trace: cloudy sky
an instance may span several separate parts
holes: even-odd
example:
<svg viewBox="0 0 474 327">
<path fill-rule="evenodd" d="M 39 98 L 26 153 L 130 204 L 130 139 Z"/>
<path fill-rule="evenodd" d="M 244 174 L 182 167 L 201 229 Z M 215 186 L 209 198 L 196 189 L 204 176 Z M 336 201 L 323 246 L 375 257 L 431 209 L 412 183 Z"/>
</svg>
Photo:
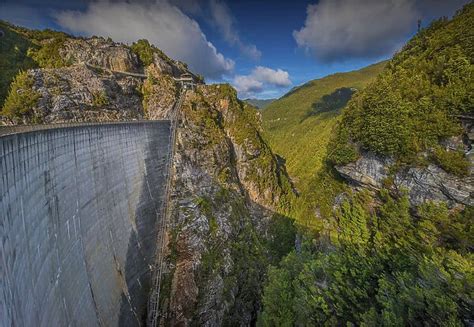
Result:
<svg viewBox="0 0 474 327">
<path fill-rule="evenodd" d="M 241 97 L 273 98 L 281 96 L 293 87 L 309 80 L 337 72 L 354 70 L 390 57 L 398 49 L 416 32 L 418 19 L 425 27 L 432 19 L 442 16 L 450 16 L 467 1 L 463 0 L 318 0 L 309 1 L 297 0 L 286 1 L 276 0 L 124 0 L 0 0 L 0 18 L 16 24 L 32 28 L 54 28 L 78 35 L 94 35 L 109 36 L 118 41 L 130 43 L 140 38 L 146 38 L 174 58 L 187 62 L 195 72 L 203 74 L 209 82 L 229 82 L 238 90 Z"/>
</svg>

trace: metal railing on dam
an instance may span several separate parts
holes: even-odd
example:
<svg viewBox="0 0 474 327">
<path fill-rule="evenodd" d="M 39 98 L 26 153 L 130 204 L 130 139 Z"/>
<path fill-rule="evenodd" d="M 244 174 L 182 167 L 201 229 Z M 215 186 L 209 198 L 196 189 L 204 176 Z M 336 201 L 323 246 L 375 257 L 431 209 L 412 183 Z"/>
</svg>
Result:
<svg viewBox="0 0 474 327">
<path fill-rule="evenodd" d="M 35 125 L 4 125 L 0 126 L 0 137 L 7 135 L 23 133 L 31 132 L 35 131 L 57 129 L 61 128 L 84 127 L 111 125 L 143 124 L 159 122 L 162 121 L 140 120 L 131 120 L 129 121 L 117 121 L 95 122 L 70 122 L 58 123 Z"/>
<path fill-rule="evenodd" d="M 2 179 L 0 183 L 0 326 L 144 326 L 147 316 L 147 302 L 152 284 L 152 268 L 156 262 L 155 254 L 162 252 L 157 248 L 163 241 L 157 240 L 163 229 L 163 208 L 167 198 L 170 161 L 172 150 L 172 121 L 135 121 L 120 123 L 73 123 L 45 126 L 0 127 L 0 167 Z"/>
</svg>

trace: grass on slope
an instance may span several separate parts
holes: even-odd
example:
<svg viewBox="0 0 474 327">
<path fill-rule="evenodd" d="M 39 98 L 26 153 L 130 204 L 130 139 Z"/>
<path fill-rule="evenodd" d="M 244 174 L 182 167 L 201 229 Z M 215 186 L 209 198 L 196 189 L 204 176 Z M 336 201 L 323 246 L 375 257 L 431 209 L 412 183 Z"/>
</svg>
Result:
<svg viewBox="0 0 474 327">
<path fill-rule="evenodd" d="M 315 191 L 313 181 L 321 170 L 326 153 L 327 146 L 341 109 L 340 101 L 331 101 L 334 105 L 334 111 L 327 107 L 320 111 L 321 104 L 339 94 L 345 95 L 345 88 L 354 88 L 359 90 L 363 88 L 381 72 L 387 62 L 381 62 L 356 71 L 344 73 L 339 73 L 309 82 L 293 90 L 263 110 L 263 121 L 265 136 L 274 151 L 285 158 L 288 171 L 302 195 L 301 202 L 305 202 L 295 206 L 298 211 L 295 215 L 297 219 L 302 220 L 314 219 L 314 212 L 308 216 L 308 207 L 310 200 L 306 199 L 308 190 Z"/>
</svg>

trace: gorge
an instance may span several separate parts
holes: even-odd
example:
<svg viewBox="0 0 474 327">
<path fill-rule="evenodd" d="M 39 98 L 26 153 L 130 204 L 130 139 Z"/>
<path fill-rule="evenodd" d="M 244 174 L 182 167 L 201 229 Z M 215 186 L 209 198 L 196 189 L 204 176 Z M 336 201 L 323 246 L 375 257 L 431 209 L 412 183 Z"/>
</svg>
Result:
<svg viewBox="0 0 474 327">
<path fill-rule="evenodd" d="M 474 5 L 471 1 L 450 18 L 441 18 L 419 29 L 393 57 L 355 70 L 333 74 L 292 87 L 287 71 L 258 66 L 247 74 L 207 82 L 185 63 L 168 57 L 158 46 L 143 38 L 122 44 L 109 38 L 75 36 L 52 30 L 33 30 L 0 21 L 0 201 L 0 326 L 438 326 L 470 326 L 474 324 L 473 295 L 474 205 Z M 289 91 L 278 99 L 258 100 L 249 95 L 272 83 Z M 97 8 L 144 8 L 120 1 L 96 4 Z M 326 2 L 322 1 L 307 11 L 309 15 Z M 166 1 L 148 5 L 175 7 Z M 245 48 L 242 40 L 234 38 L 236 47 Z M 190 13 L 173 10 L 183 18 Z M 296 31 L 302 40 L 311 36 Z"/>
</svg>

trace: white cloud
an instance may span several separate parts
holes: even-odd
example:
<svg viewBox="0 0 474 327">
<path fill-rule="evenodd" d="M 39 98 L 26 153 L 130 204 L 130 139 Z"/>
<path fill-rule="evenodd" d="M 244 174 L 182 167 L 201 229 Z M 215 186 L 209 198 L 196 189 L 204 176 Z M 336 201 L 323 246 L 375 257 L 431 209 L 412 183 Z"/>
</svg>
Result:
<svg viewBox="0 0 474 327">
<path fill-rule="evenodd" d="M 262 92 L 265 88 L 272 87 L 286 87 L 292 85 L 288 72 L 284 71 L 280 69 L 275 70 L 267 67 L 258 66 L 248 75 L 239 75 L 234 78 L 233 84 L 239 93 L 244 97 L 252 95 L 256 93 Z"/>
<path fill-rule="evenodd" d="M 234 26 L 234 20 L 227 5 L 223 2 L 218 0 L 210 0 L 209 4 L 211 16 L 213 22 L 226 41 L 233 46 L 237 46 L 242 53 L 248 57 L 255 60 L 259 59 L 261 56 L 261 51 L 259 51 L 255 45 L 251 44 L 246 44 L 241 40 L 239 35 Z"/>
<path fill-rule="evenodd" d="M 325 60 L 338 59 L 345 56 L 376 56 L 392 50 L 412 28 L 413 24 L 417 18 L 410 0 L 390 0 L 386 1 L 372 0 L 321 0 L 317 5 L 308 5 L 305 26 L 293 34 L 298 46 L 306 49 L 320 59 Z"/>
<path fill-rule="evenodd" d="M 285 87 L 291 85 L 291 81 L 290 81 L 288 72 L 284 71 L 280 69 L 274 70 L 266 67 L 258 66 L 252 72 L 252 76 L 255 76 L 258 80 L 277 86 L 281 87 Z"/>
<path fill-rule="evenodd" d="M 408 35 L 416 30 L 418 19 L 429 19 L 443 15 L 450 15 L 467 0 L 387 0 L 383 1 L 377 0 L 322 0 L 317 4 L 308 6 L 305 24 L 300 30 L 292 32 L 299 47 L 303 48 L 320 60 L 327 61 L 333 61 L 348 57 L 374 57 L 393 53 L 406 39 Z"/>
<path fill-rule="evenodd" d="M 217 51 L 213 44 L 206 39 L 197 22 L 186 15 L 176 6 L 165 0 L 158 0 L 154 2 L 134 3 L 122 1 L 116 2 L 102 1 L 90 3 L 85 12 L 71 11 L 64 11 L 56 13 L 55 17 L 62 27 L 76 33 L 91 35 L 109 36 L 115 40 L 128 43 L 145 38 L 162 50 L 171 57 L 188 63 L 192 70 L 211 78 L 218 78 L 234 69 L 234 62 Z"/>
</svg>

